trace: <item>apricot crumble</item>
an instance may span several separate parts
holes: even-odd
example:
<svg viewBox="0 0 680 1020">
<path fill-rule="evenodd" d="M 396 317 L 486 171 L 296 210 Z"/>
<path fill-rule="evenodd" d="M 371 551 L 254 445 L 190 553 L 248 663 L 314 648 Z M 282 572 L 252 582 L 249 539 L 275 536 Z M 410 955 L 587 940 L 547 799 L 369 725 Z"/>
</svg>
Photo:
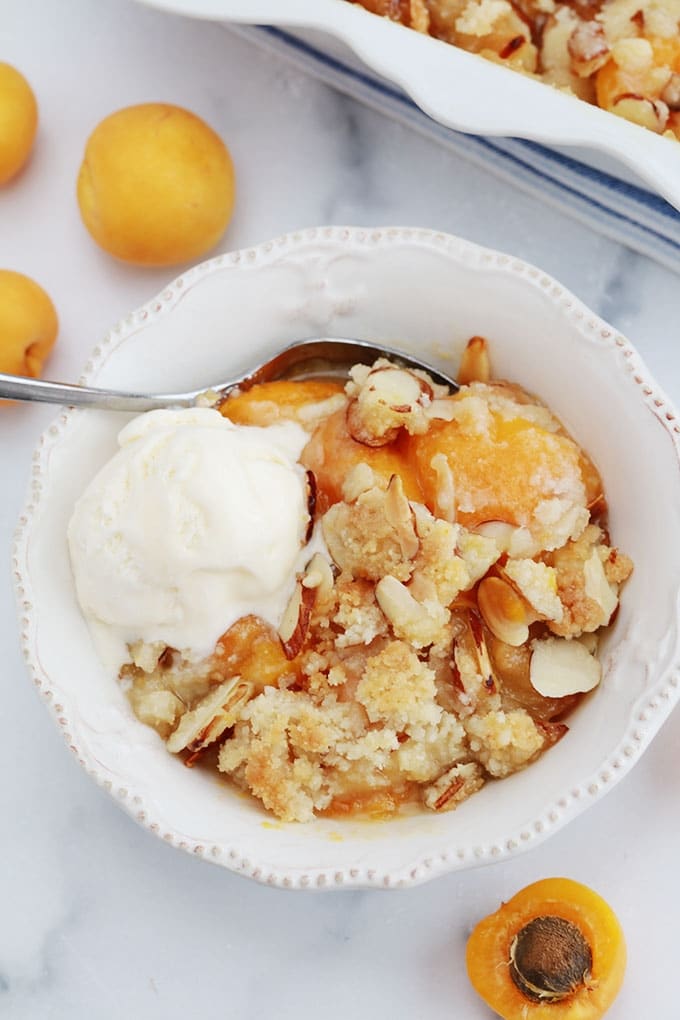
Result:
<svg viewBox="0 0 680 1020">
<path fill-rule="evenodd" d="M 293 420 L 309 434 L 299 461 L 307 472 L 311 538 L 306 566 L 291 581 L 291 598 L 277 629 L 251 613 L 227 628 L 211 655 L 196 664 L 179 648 L 133 644 L 121 675 L 134 712 L 190 764 L 200 761 L 219 770 L 282 820 L 305 822 L 317 815 L 388 815 L 409 802 L 435 812 L 452 810 L 491 779 L 501 779 L 530 764 L 568 731 L 563 719 L 600 680 L 597 639 L 616 613 L 620 587 L 632 571 L 632 562 L 609 542 L 604 492 L 596 468 L 547 407 L 513 383 L 490 380 L 485 340 L 474 338 L 464 355 L 459 392 L 435 384 L 429 377 L 381 359 L 371 367 L 355 365 L 346 384 L 331 380 L 264 383 L 226 399 L 219 410 L 237 425 L 267 427 Z"/>
</svg>

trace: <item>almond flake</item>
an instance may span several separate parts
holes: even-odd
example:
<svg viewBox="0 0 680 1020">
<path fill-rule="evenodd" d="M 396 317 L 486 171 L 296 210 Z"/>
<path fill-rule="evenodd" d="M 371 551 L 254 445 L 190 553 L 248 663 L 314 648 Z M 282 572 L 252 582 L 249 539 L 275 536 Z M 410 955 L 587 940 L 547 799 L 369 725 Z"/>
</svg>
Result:
<svg viewBox="0 0 680 1020">
<path fill-rule="evenodd" d="M 467 385 L 473 382 L 487 383 L 490 378 L 490 365 L 487 342 L 483 337 L 475 336 L 469 340 L 462 357 L 457 378 L 459 385 Z M 521 41 L 520 45 L 525 41 L 523 37 L 519 37 Z M 510 5 L 504 4 L 508 9 Z"/>
<path fill-rule="evenodd" d="M 342 487 L 343 499 L 349 503 L 355 502 L 363 493 L 376 486 L 377 479 L 375 474 L 368 464 L 364 462 L 360 462 L 352 468 L 345 478 Z"/>
<path fill-rule="evenodd" d="M 580 641 L 560 638 L 550 638 L 543 640 L 537 640 L 532 643 L 532 656 L 530 666 L 530 681 L 535 690 L 545 698 L 559 698 L 578 693 L 584 693 L 593 689 L 599 684 L 601 677 L 601 667 L 599 662 Z"/>
<path fill-rule="evenodd" d="M 334 587 L 334 575 L 330 564 L 324 556 L 317 552 L 312 558 L 306 568 L 301 583 L 304 588 L 313 589 L 317 591 L 319 597 L 324 598 L 328 596 Z"/>
<path fill-rule="evenodd" d="M 513 557 L 529 557 L 536 554 L 540 548 L 527 528 L 517 526 L 501 521 L 487 521 L 479 524 L 473 530 L 474 534 L 493 540 L 501 553 L 507 553 Z"/>
<path fill-rule="evenodd" d="M 405 495 L 401 478 L 394 473 L 390 479 L 385 498 L 385 515 L 389 524 L 395 529 L 401 547 L 402 555 L 405 560 L 413 559 L 418 554 L 419 542 L 415 527 L 415 517 L 408 500 Z"/>
<path fill-rule="evenodd" d="M 202 698 L 194 708 L 183 715 L 177 727 L 167 741 L 167 748 L 174 754 L 186 749 L 195 754 L 216 741 L 224 732 L 238 720 L 242 709 L 253 694 L 254 688 L 253 684 L 243 680 L 239 675 L 217 686 Z"/>
<path fill-rule="evenodd" d="M 298 581 L 292 596 L 283 614 L 278 631 L 285 655 L 290 661 L 296 657 L 304 645 L 308 634 L 312 607 L 316 599 L 316 592 L 314 588 L 304 587 L 302 583 Z"/>
<path fill-rule="evenodd" d="M 480 583 L 478 591 L 478 605 L 485 623 L 494 636 L 499 640 L 514 647 L 518 647 L 526 642 L 529 636 L 527 607 L 525 602 L 507 582 L 498 577 L 487 577 Z"/>
<path fill-rule="evenodd" d="M 600 558 L 598 548 L 595 548 L 584 565 L 585 592 L 587 596 L 595 601 L 601 607 L 603 615 L 603 626 L 608 623 L 618 603 L 617 595 L 607 580 L 602 562 Z"/>
<path fill-rule="evenodd" d="M 455 523 L 456 515 L 455 485 L 448 459 L 443 453 L 438 453 L 430 460 L 430 466 L 435 473 L 437 480 L 435 500 L 435 509 L 437 516 L 451 523 Z"/>
</svg>

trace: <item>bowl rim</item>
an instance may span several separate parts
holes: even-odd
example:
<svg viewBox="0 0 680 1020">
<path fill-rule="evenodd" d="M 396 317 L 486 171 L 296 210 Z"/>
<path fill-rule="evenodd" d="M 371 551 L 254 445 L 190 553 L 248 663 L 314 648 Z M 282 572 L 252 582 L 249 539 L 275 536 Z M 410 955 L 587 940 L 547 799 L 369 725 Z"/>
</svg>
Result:
<svg viewBox="0 0 680 1020">
<path fill-rule="evenodd" d="M 173 846 L 264 884 L 287 888 L 392 888 L 416 885 L 442 874 L 498 861 L 530 849 L 602 797 L 631 770 L 680 698 L 680 652 L 678 634 L 669 663 L 634 703 L 626 732 L 607 758 L 581 785 L 567 789 L 498 845 L 465 849 L 454 846 L 433 858 L 424 853 L 405 871 L 381 872 L 374 864 L 361 868 L 307 868 L 302 872 L 273 865 L 248 847 L 244 852 L 223 844 L 208 846 L 192 840 L 163 819 L 155 818 L 134 786 L 114 784 L 71 724 L 77 710 L 44 670 L 37 652 L 38 611 L 33 603 L 28 551 L 32 528 L 42 502 L 42 480 L 49 470 L 49 455 L 78 411 L 65 408 L 42 433 L 32 454 L 32 478 L 14 536 L 11 561 L 22 651 L 31 680 L 45 702 L 61 734 L 82 767 L 135 821 Z M 332 246 L 414 244 L 437 250 L 468 268 L 493 269 L 539 289 L 584 336 L 606 342 L 620 372 L 631 375 L 643 403 L 670 437 L 680 471 L 680 415 L 651 375 L 633 345 L 548 274 L 522 260 L 439 231 L 407 227 L 332 227 L 311 228 L 286 234 L 258 245 L 222 254 L 193 266 L 163 288 L 159 294 L 117 323 L 95 347 L 79 380 L 83 384 L 92 384 L 112 353 L 149 324 L 170 313 L 186 292 L 207 277 L 224 269 L 268 265 L 315 242 Z"/>
</svg>

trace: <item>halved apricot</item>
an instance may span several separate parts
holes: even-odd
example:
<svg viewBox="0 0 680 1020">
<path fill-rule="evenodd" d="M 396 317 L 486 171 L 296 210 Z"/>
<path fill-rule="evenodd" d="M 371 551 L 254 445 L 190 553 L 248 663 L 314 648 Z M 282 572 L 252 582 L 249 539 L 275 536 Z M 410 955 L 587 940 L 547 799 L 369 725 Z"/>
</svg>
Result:
<svg viewBox="0 0 680 1020">
<path fill-rule="evenodd" d="M 346 411 L 344 407 L 322 422 L 315 430 L 301 457 L 302 464 L 314 472 L 317 483 L 317 509 L 323 514 L 330 506 L 342 499 L 342 484 L 348 473 L 360 463 L 365 463 L 381 478 L 387 481 L 394 473 L 401 478 L 406 496 L 411 500 L 422 501 L 422 495 L 415 469 L 409 458 L 404 437 L 399 437 L 395 442 L 379 447 L 369 447 L 353 439 L 348 432 L 346 422 Z"/>
<path fill-rule="evenodd" d="M 457 421 L 434 421 L 425 435 L 410 437 L 408 442 L 418 480 L 428 507 L 435 508 L 439 474 L 432 468 L 433 457 L 441 452 L 447 459 L 453 476 L 458 508 L 458 521 L 468 527 L 473 527 L 485 521 L 497 520 L 516 525 L 528 525 L 537 505 L 548 496 L 551 480 L 578 479 L 581 475 L 578 447 L 570 438 L 544 429 L 526 419 L 519 417 L 507 419 L 491 411 L 489 432 L 463 429 Z"/>
<path fill-rule="evenodd" d="M 622 929 L 612 909 L 597 893 L 582 884 L 566 878 L 553 878 L 536 882 L 522 890 L 476 926 L 468 941 L 466 957 L 469 978 L 474 988 L 489 1006 L 505 1020 L 599 1020 L 611 1006 L 621 987 L 626 965 L 626 947 Z"/>
<path fill-rule="evenodd" d="M 246 681 L 253 683 L 258 690 L 270 685 L 274 685 L 282 675 L 294 673 L 299 675 L 299 663 L 287 659 L 278 636 L 271 626 L 257 616 L 251 615 L 240 618 L 220 639 L 215 649 L 216 671 L 223 671 L 226 677 L 239 675 Z"/>
</svg>

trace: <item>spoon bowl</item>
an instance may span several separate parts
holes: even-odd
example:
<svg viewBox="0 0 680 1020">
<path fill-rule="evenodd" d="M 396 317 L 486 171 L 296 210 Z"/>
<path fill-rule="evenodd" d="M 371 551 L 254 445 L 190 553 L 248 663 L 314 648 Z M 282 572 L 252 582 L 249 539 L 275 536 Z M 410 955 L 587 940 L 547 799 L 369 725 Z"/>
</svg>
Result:
<svg viewBox="0 0 680 1020">
<path fill-rule="evenodd" d="M 195 406 L 199 403 L 217 403 L 237 387 L 246 389 L 256 384 L 283 378 L 307 378 L 320 375 L 342 375 L 354 364 L 371 364 L 380 357 L 386 357 L 403 367 L 426 371 L 435 382 L 448 386 L 454 393 L 459 387 L 454 380 L 425 362 L 388 347 L 378 346 L 366 341 L 344 338 L 314 338 L 291 343 L 278 353 L 249 372 L 196 390 L 170 394 L 142 394 L 46 381 L 0 373 L 0 398 L 122 411 L 142 412 L 162 408 Z"/>
</svg>

